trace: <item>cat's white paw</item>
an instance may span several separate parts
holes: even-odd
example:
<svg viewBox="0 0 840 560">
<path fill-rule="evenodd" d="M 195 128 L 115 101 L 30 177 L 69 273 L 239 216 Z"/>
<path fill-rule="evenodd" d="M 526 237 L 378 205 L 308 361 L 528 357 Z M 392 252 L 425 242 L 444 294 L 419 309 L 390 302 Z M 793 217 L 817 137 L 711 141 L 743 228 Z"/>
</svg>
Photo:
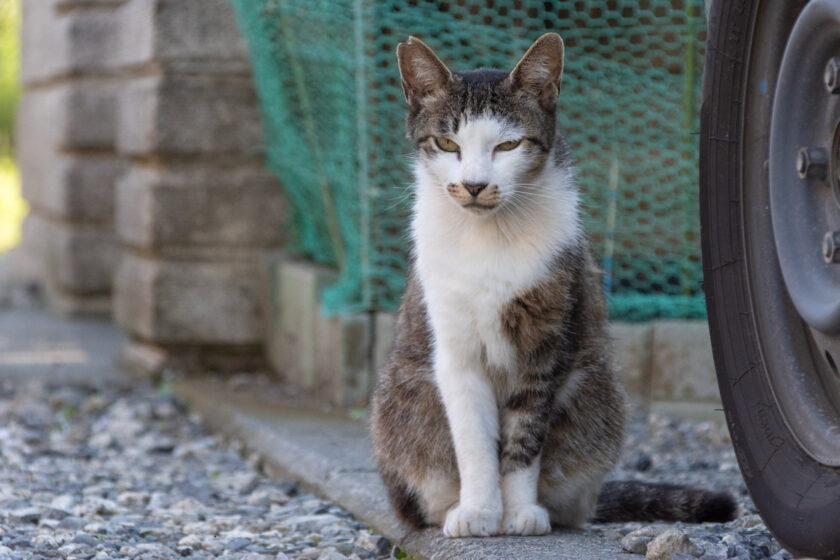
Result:
<svg viewBox="0 0 840 560">
<path fill-rule="evenodd" d="M 498 534 L 502 513 L 501 509 L 467 508 L 458 506 L 448 512 L 443 529 L 444 534 L 448 537 L 470 537 L 489 536 Z"/>
<path fill-rule="evenodd" d="M 505 511 L 502 523 L 502 533 L 510 535 L 543 535 L 549 533 L 551 529 L 550 521 L 548 511 L 542 506 L 538 504 L 526 504 L 513 507 Z"/>
</svg>

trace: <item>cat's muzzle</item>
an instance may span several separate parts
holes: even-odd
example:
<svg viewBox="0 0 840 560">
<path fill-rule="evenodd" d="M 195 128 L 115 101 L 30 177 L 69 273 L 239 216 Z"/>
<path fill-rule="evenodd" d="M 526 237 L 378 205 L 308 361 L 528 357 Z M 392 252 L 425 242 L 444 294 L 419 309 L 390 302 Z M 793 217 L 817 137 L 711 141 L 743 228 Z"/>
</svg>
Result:
<svg viewBox="0 0 840 560">
<path fill-rule="evenodd" d="M 470 183 L 452 183 L 447 186 L 447 191 L 452 199 L 463 208 L 475 214 L 484 214 L 497 208 L 501 200 L 499 189 L 497 185 L 493 185 Z"/>
</svg>

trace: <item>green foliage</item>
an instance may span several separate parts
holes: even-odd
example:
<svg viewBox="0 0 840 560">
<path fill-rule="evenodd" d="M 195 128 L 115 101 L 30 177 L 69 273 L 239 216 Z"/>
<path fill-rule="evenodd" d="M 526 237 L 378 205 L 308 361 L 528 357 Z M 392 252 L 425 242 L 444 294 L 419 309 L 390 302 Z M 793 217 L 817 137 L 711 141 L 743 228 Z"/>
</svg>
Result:
<svg viewBox="0 0 840 560">
<path fill-rule="evenodd" d="M 20 7 L 19 0 L 0 0 L 0 158 L 11 154 L 13 133 L 15 107 L 18 97 L 19 43 Z"/>
<path fill-rule="evenodd" d="M 13 144 L 14 115 L 19 92 L 18 86 L 20 5 L 19 0 L 0 0 L 0 252 L 16 245 L 20 235 L 20 224 L 26 212 L 26 206 L 21 196 L 18 171 L 12 159 Z"/>
<path fill-rule="evenodd" d="M 27 211 L 26 205 L 21 195 L 19 175 L 13 160 L 0 152 L 0 253 L 15 246 L 19 240 L 21 223 Z"/>
</svg>

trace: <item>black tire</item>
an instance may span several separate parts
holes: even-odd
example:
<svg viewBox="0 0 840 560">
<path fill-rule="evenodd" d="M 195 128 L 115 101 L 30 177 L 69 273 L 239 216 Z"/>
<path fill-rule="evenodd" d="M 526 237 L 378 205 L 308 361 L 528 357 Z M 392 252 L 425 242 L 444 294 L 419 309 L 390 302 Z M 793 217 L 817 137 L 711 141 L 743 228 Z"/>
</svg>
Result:
<svg viewBox="0 0 840 560">
<path fill-rule="evenodd" d="M 711 7 L 704 74 L 701 123 L 700 172 L 701 218 L 706 299 L 717 376 L 731 438 L 748 489 L 764 521 L 781 543 L 795 554 L 823 558 L 840 558 L 840 468 L 824 465 L 807 453 L 786 423 L 785 410 L 774 396 L 771 369 L 781 367 L 778 360 L 768 361 L 767 356 L 781 346 L 802 360 L 814 360 L 807 329 L 786 295 L 769 226 L 767 159 L 773 95 L 786 40 L 805 1 L 773 0 L 715 0 Z"/>
</svg>

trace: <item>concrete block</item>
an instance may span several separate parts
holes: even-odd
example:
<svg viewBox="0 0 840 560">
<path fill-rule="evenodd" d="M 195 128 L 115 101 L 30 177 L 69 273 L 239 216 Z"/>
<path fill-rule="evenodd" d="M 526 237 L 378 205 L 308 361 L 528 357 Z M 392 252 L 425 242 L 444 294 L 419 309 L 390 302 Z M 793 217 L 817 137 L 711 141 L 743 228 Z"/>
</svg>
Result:
<svg viewBox="0 0 840 560">
<path fill-rule="evenodd" d="M 79 227 L 58 223 L 52 223 L 46 267 L 46 272 L 50 283 L 59 287 L 64 291 L 78 295 L 97 295 L 110 293 L 115 269 L 119 256 L 119 245 L 112 230 L 93 227 Z"/>
<path fill-rule="evenodd" d="M 610 334 L 614 343 L 615 362 L 623 382 L 633 403 L 645 409 L 651 397 L 650 376 L 652 353 L 653 328 L 651 323 L 611 323 L 610 328 Z"/>
<path fill-rule="evenodd" d="M 706 321 L 656 321 L 653 327 L 651 374 L 652 399 L 656 400 L 687 401 L 703 401 L 718 402 L 720 398 L 716 378 L 708 327 Z"/>
<path fill-rule="evenodd" d="M 48 230 L 49 224 L 43 219 L 31 211 L 24 219 L 21 228 L 21 238 L 16 250 L 24 256 L 29 275 L 37 280 L 37 284 L 43 284 L 45 277 L 45 263 L 48 246 L 47 242 L 50 238 Z"/>
<path fill-rule="evenodd" d="M 52 314 L 64 318 L 81 318 L 85 317 L 106 318 L 110 317 L 112 300 L 110 295 L 84 295 L 68 293 L 47 281 L 43 287 L 43 299 L 46 309 Z"/>
<path fill-rule="evenodd" d="M 116 120 L 115 84 L 92 81 L 78 81 L 53 88 L 30 91 L 23 95 L 18 106 L 17 127 L 18 152 L 21 165 L 30 176 L 38 177 L 37 167 L 44 165 L 45 156 L 56 150 L 91 149 L 102 150 L 112 149 L 114 145 Z"/>
<path fill-rule="evenodd" d="M 247 73 L 250 69 L 246 43 L 240 35 L 232 6 L 228 0 L 131 0 L 121 11 L 122 40 L 115 55 L 122 65 L 143 65 L 153 61 L 161 65 L 169 72 L 190 72 L 208 74 Z"/>
<path fill-rule="evenodd" d="M 51 0 L 54 6 L 54 9 L 58 11 L 65 11 L 80 8 L 112 8 L 117 7 L 125 3 L 128 0 Z"/>
<path fill-rule="evenodd" d="M 320 317 L 317 321 L 315 344 L 315 370 L 316 392 L 338 407 L 361 407 L 366 405 L 374 380 L 371 356 L 372 344 L 372 315 L 367 313 L 329 317 Z"/>
<path fill-rule="evenodd" d="M 23 224 L 24 243 L 29 253 L 38 255 L 43 273 L 44 282 L 63 292 L 79 296 L 86 295 L 107 295 L 110 291 L 114 271 L 119 254 L 119 247 L 115 236 L 110 229 L 91 226 L 82 226 L 49 220 L 36 213 L 30 213 Z"/>
<path fill-rule="evenodd" d="M 119 361 L 120 366 L 131 373 L 141 378 L 148 379 L 154 379 L 163 374 L 164 370 L 167 369 L 169 357 L 166 351 L 161 347 L 137 341 L 131 341 L 124 346 L 120 354 Z"/>
<path fill-rule="evenodd" d="M 25 185 L 26 197 L 33 207 L 55 217 L 75 222 L 86 222 L 106 225 L 112 223 L 114 218 L 114 195 L 117 178 L 124 173 L 128 166 L 127 162 L 120 158 L 108 155 L 88 154 L 71 155 L 61 154 L 52 157 L 38 165 L 31 165 L 31 158 L 27 157 L 27 163 L 22 166 L 23 181 Z"/>
<path fill-rule="evenodd" d="M 53 0 L 26 0 L 22 5 L 21 54 L 21 81 L 26 85 L 32 85 L 59 77 L 85 73 L 95 73 L 116 68 L 120 62 L 116 59 L 122 35 L 122 29 L 118 11 L 113 9 L 119 2 L 97 3 L 102 9 L 69 10 L 61 3 L 57 3 Z"/>
<path fill-rule="evenodd" d="M 116 277 L 114 292 L 114 307 L 117 323 L 137 337 L 149 342 L 164 344 L 223 345 L 254 345 L 262 342 L 263 327 L 259 293 L 259 283 L 256 258 L 230 262 L 185 262 L 152 259 L 124 252 Z"/>
<path fill-rule="evenodd" d="M 397 313 L 376 312 L 374 319 L 374 337 L 373 360 L 374 372 L 378 373 L 383 367 L 387 364 L 396 334 L 397 322 Z"/>
<path fill-rule="evenodd" d="M 137 156 L 164 155 L 184 156 L 211 155 L 222 157 L 256 157 L 262 154 L 263 139 L 257 100 L 250 78 L 192 76 L 159 76 L 134 80 L 121 92 L 119 101 L 117 147 L 121 153 Z"/>
<path fill-rule="evenodd" d="M 187 246 L 192 245 L 218 247 L 270 247 L 279 245 L 283 239 L 281 227 L 286 208 L 283 194 L 278 181 L 260 165 L 219 170 L 210 166 L 185 166 L 169 169 L 136 166 L 119 181 L 117 200 L 117 231 L 122 240 L 132 245 L 153 248 L 171 245 Z"/>
<path fill-rule="evenodd" d="M 336 275 L 334 270 L 307 262 L 279 256 L 267 261 L 268 272 L 269 318 L 266 346 L 271 367 L 286 381 L 306 389 L 314 389 L 316 385 L 317 336 L 320 318 L 320 304 L 318 295 L 323 287 L 335 281 Z"/>
<path fill-rule="evenodd" d="M 119 358 L 120 365 L 132 374 L 145 379 L 159 379 L 168 372 L 191 373 L 204 375 L 208 373 L 231 374 L 242 372 L 264 371 L 266 366 L 260 347 L 255 345 L 220 346 L 182 345 L 169 346 L 153 344 L 138 340 L 132 340 L 122 348 Z"/>
</svg>

